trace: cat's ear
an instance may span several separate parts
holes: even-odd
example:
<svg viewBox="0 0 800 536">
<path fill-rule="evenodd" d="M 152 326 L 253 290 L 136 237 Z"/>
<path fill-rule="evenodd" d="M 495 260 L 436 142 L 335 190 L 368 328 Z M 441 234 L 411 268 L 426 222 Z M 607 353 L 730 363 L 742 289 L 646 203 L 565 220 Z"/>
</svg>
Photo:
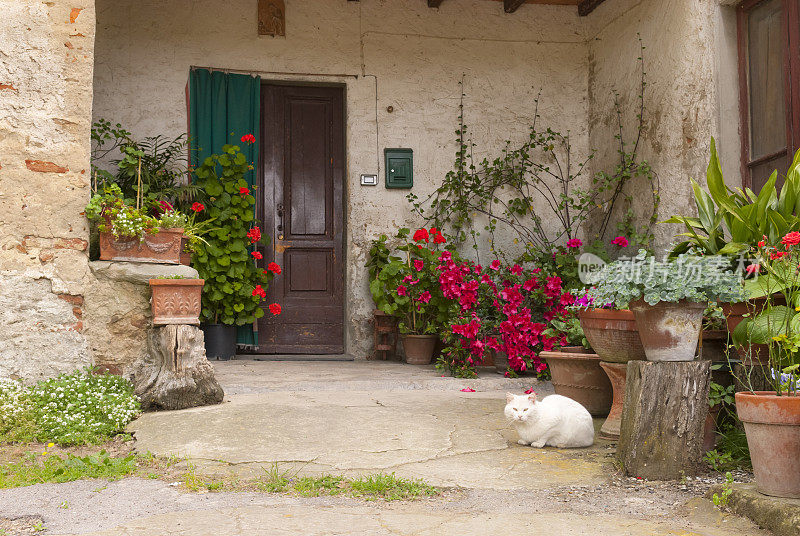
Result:
<svg viewBox="0 0 800 536">
<path fill-rule="evenodd" d="M 511 393 L 509 393 L 507 392 L 507 402 L 510 403 L 513 399 L 514 401 L 515 395 Z"/>
<path fill-rule="evenodd" d="M 528 399 L 533 403 L 535 403 L 537 400 L 537 396 L 535 392 L 532 392 L 528 394 Z"/>
</svg>

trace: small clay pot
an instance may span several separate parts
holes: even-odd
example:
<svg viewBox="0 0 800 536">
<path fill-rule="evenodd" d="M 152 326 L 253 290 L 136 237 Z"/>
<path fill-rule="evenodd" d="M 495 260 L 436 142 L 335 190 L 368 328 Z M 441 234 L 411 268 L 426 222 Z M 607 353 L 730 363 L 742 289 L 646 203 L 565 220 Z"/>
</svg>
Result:
<svg viewBox="0 0 800 536">
<path fill-rule="evenodd" d="M 588 353 L 581 347 L 567 347 L 557 351 L 544 351 L 539 354 L 540 358 L 546 362 L 551 372 L 555 393 L 573 399 L 585 407 L 592 416 L 608 416 L 612 403 L 612 386 L 606 374 L 600 366 L 600 358 L 596 354 Z"/>
<path fill-rule="evenodd" d="M 702 324 L 703 314 L 706 308 L 707 303 L 693 302 L 684 299 L 677 302 L 659 302 L 654 305 L 649 304 L 641 298 L 630 303 L 630 307 L 634 314 L 639 331 L 640 338 L 648 361 L 663 362 L 690 361 L 694 360 Z"/>
<path fill-rule="evenodd" d="M 631 310 L 603 309 L 596 308 L 579 311 L 579 317 L 580 323 L 586 337 L 595 353 L 604 361 L 615 363 L 626 363 L 631 360 L 644 360 L 646 356 L 640 339 L 636 321 Z"/>
<path fill-rule="evenodd" d="M 788 498 L 800 498 L 800 396 L 777 396 L 774 391 L 757 391 L 735 393 L 737 413 L 744 426 L 758 491 L 766 495 Z"/>
<path fill-rule="evenodd" d="M 414 335 L 406 334 L 401 336 L 406 358 L 406 363 L 414 365 L 427 365 L 431 363 L 438 338 L 438 335 Z"/>
<path fill-rule="evenodd" d="M 154 325 L 180 324 L 199 325 L 199 317 L 201 310 L 201 295 L 204 284 L 204 279 L 150 279 L 149 283 L 152 293 L 151 304 Z"/>
</svg>

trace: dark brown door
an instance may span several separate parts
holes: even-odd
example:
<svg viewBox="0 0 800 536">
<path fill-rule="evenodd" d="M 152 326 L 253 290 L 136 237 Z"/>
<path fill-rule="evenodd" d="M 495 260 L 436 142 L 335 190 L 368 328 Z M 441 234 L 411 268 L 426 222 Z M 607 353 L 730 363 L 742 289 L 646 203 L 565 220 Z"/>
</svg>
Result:
<svg viewBox="0 0 800 536">
<path fill-rule="evenodd" d="M 259 325 L 259 353 L 332 354 L 343 353 L 343 191 L 344 155 L 343 88 L 277 85 L 264 85 L 262 89 L 262 131 L 261 214 L 265 230 L 273 238 L 264 258 L 264 265 L 273 260 L 282 267 L 282 273 L 272 281 L 265 305 L 275 302 L 282 306 L 282 315 L 274 316 L 267 310 Z"/>
</svg>

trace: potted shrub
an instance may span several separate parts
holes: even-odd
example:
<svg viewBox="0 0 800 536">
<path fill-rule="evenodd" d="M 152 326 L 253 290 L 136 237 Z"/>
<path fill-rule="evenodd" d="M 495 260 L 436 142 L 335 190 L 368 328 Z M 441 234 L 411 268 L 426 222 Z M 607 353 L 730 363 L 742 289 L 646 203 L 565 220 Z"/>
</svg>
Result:
<svg viewBox="0 0 800 536">
<path fill-rule="evenodd" d="M 184 278 L 180 276 L 164 277 L 148 280 L 152 293 L 151 303 L 154 325 L 185 324 L 198 325 L 201 308 L 201 296 L 204 283 L 203 279 Z"/>
<path fill-rule="evenodd" d="M 800 312 L 796 306 L 800 301 L 800 278 L 797 267 L 800 262 L 800 231 L 785 234 L 776 245 L 759 244 L 754 250 L 761 276 L 746 283 L 750 291 L 760 286 L 766 303 L 760 312 L 742 320 L 733 335 L 734 341 L 766 345 L 769 357 L 764 366 L 766 379 L 773 389 L 765 391 L 752 390 L 735 394 L 737 413 L 744 426 L 758 490 L 764 494 L 783 497 L 800 498 L 800 384 Z"/>
<path fill-rule="evenodd" d="M 426 229 L 418 229 L 413 236 L 413 243 L 407 242 L 397 248 L 405 253 L 405 260 L 394 256 L 385 264 L 370 285 L 370 291 L 379 309 L 398 318 L 398 327 L 405 352 L 407 364 L 427 365 L 431 362 L 440 331 L 446 321 L 452 303 L 443 296 L 439 283 L 439 259 L 442 254 L 436 248 L 446 241 L 436 228 L 432 228 L 430 232 Z M 401 237 L 407 237 L 407 233 L 401 233 Z"/>
<path fill-rule="evenodd" d="M 697 217 L 674 216 L 665 222 L 684 224 L 686 231 L 680 235 L 684 240 L 675 246 L 669 254 L 673 258 L 682 253 L 690 253 L 706 255 L 722 255 L 729 259 L 730 267 L 751 276 L 759 266 L 747 263 L 741 255 L 765 241 L 775 243 L 787 233 L 800 230 L 797 200 L 800 194 L 800 150 L 795 156 L 782 186 L 777 188 L 778 171 L 773 173 L 758 193 L 727 187 L 723 177 L 713 137 L 711 143 L 711 156 L 707 170 L 708 193 L 692 180 Z M 743 319 L 762 312 L 767 300 L 763 293 L 756 292 L 739 301 L 720 303 L 726 318 L 728 332 L 732 334 Z M 768 348 L 764 345 L 749 345 L 741 342 L 735 345 L 740 357 L 746 363 L 768 360 Z"/>
<path fill-rule="evenodd" d="M 594 416 L 608 416 L 612 403 L 612 387 L 608 377 L 600 365 L 600 357 L 593 352 L 584 334 L 577 317 L 573 316 L 564 320 L 552 320 L 552 327 L 545 332 L 552 335 L 560 333 L 565 335 L 567 345 L 554 350 L 540 352 L 539 357 L 546 362 L 550 370 L 555 393 L 568 397 L 579 402 Z"/>
<path fill-rule="evenodd" d="M 710 300 L 733 301 L 741 299 L 743 292 L 739 276 L 729 270 L 727 260 L 719 256 L 703 257 L 682 254 L 672 260 L 658 262 L 641 249 L 635 258 L 629 260 L 617 261 L 606 266 L 598 273 L 597 282 L 591 293 L 596 303 L 612 303 L 621 308 L 629 306 L 633 313 L 647 359 L 651 361 L 690 361 L 694 359 L 702 324 L 704 312 Z"/>
<path fill-rule="evenodd" d="M 266 242 L 255 223 L 253 209 L 255 201 L 243 176 L 251 168 L 239 147 L 225 144 L 221 154 L 213 154 L 194 170 L 201 193 L 203 209 L 195 211 L 207 220 L 214 220 L 215 228 L 208 231 L 204 239 L 194 248 L 193 265 L 206 283 L 203 290 L 201 318 L 206 339 L 207 356 L 228 359 L 235 354 L 237 326 L 250 324 L 265 314 L 260 302 L 266 297 L 266 288 L 280 268 L 271 265 L 266 269 L 259 267 L 258 262 L 264 256 L 256 247 Z M 280 314 L 280 305 L 274 303 L 268 307 L 273 315 Z"/>
</svg>

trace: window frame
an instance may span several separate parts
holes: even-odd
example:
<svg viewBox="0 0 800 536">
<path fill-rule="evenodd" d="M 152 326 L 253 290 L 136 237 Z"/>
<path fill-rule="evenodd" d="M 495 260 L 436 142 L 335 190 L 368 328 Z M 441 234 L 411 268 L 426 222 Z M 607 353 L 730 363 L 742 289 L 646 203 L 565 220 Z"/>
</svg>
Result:
<svg viewBox="0 0 800 536">
<path fill-rule="evenodd" d="M 737 34 L 741 147 L 742 154 L 741 165 L 742 183 L 744 187 L 753 188 L 751 169 L 758 164 L 786 154 L 789 160 L 800 147 L 800 0 L 782 0 L 782 37 L 784 57 L 783 64 L 785 85 L 786 141 L 786 149 L 751 160 L 750 149 L 750 108 L 748 36 L 748 16 L 753 9 L 766 0 L 744 0 L 737 7 Z"/>
</svg>

